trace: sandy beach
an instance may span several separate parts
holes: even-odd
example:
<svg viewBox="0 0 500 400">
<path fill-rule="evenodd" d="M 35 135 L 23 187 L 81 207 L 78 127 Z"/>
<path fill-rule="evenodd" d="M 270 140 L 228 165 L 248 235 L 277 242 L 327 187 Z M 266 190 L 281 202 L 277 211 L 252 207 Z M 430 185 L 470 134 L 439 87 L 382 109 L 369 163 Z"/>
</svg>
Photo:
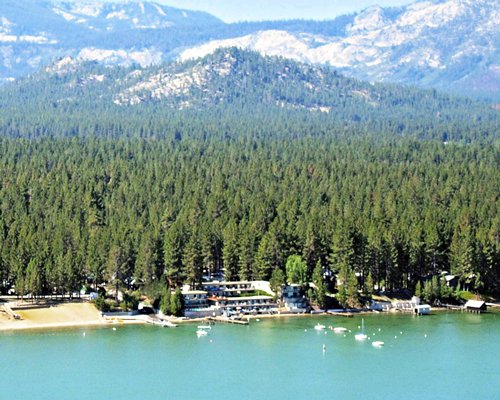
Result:
<svg viewBox="0 0 500 400">
<path fill-rule="evenodd" d="M 0 331 L 10 331 L 30 329 L 45 329 L 84 326 L 92 326 L 109 324 L 109 321 L 101 317 L 100 313 L 93 304 L 87 303 L 63 303 L 40 308 L 24 309 L 18 309 L 14 312 L 19 315 L 22 319 L 14 319 L 4 312 L 0 312 Z"/>
</svg>

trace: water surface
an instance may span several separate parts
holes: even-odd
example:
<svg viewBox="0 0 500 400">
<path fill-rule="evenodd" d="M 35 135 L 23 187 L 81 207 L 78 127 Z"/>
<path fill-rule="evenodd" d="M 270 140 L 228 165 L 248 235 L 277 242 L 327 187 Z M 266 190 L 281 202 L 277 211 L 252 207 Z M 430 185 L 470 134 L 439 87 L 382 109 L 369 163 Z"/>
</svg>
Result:
<svg viewBox="0 0 500 400">
<path fill-rule="evenodd" d="M 214 399 L 393 399 L 500 399 L 500 314 L 492 313 L 481 315 L 454 313 L 443 313 L 428 316 L 416 317 L 408 315 L 376 315 L 364 317 L 365 332 L 371 337 L 366 343 L 353 340 L 362 318 L 318 317 L 304 317 L 275 320 L 263 319 L 248 326 L 215 325 L 208 336 L 199 338 L 195 335 L 196 325 L 187 325 L 172 329 L 150 326 L 122 326 L 94 329 L 90 328 L 54 331 L 0 334 L 1 364 L 0 370 L 1 398 L 12 399 Z M 327 326 L 344 326 L 352 331 L 344 335 L 314 331 L 313 326 L 319 322 Z M 372 340 L 385 341 L 384 348 L 373 348 Z"/>
</svg>

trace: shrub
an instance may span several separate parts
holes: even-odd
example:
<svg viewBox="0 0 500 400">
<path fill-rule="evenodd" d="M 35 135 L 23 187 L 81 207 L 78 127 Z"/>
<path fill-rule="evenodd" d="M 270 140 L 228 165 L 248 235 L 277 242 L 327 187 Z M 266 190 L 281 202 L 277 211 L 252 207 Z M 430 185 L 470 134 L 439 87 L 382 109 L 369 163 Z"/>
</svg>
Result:
<svg viewBox="0 0 500 400">
<path fill-rule="evenodd" d="M 102 312 L 108 312 L 110 311 L 110 307 L 103 296 L 98 296 L 94 302 L 95 305 L 98 310 Z"/>
</svg>

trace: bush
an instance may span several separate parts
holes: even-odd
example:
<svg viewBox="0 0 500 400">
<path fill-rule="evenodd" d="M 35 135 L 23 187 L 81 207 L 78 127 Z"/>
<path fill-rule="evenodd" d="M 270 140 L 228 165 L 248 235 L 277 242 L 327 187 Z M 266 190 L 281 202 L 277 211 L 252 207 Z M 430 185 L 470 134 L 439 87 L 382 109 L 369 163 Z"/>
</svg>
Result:
<svg viewBox="0 0 500 400">
<path fill-rule="evenodd" d="M 110 311 L 110 307 L 103 296 L 98 296 L 94 302 L 95 305 L 98 310 L 102 312 L 108 312 Z"/>
<path fill-rule="evenodd" d="M 458 294 L 458 299 L 461 300 L 465 301 L 472 300 L 476 299 L 476 297 L 473 293 L 466 291 L 460 291 L 456 294 Z"/>
<path fill-rule="evenodd" d="M 123 301 L 120 304 L 120 308 L 125 311 L 130 310 L 136 310 L 138 309 L 139 299 L 139 295 L 136 293 L 128 294 L 130 293 L 124 293 L 123 297 Z"/>
</svg>

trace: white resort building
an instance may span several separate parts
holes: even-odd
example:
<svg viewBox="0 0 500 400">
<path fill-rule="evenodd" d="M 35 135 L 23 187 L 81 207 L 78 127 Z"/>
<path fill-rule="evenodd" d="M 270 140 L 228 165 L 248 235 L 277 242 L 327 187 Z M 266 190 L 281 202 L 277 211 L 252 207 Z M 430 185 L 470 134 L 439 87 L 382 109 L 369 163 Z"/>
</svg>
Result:
<svg viewBox="0 0 500 400">
<path fill-rule="evenodd" d="M 277 305 L 273 299 L 273 294 L 269 286 L 269 282 L 263 281 L 251 281 L 215 282 L 205 282 L 201 284 L 201 290 L 191 290 L 185 286 L 182 292 L 184 297 L 185 309 L 185 316 L 190 317 L 200 317 L 224 315 L 228 316 L 240 314 L 265 314 L 277 312 Z"/>
</svg>

